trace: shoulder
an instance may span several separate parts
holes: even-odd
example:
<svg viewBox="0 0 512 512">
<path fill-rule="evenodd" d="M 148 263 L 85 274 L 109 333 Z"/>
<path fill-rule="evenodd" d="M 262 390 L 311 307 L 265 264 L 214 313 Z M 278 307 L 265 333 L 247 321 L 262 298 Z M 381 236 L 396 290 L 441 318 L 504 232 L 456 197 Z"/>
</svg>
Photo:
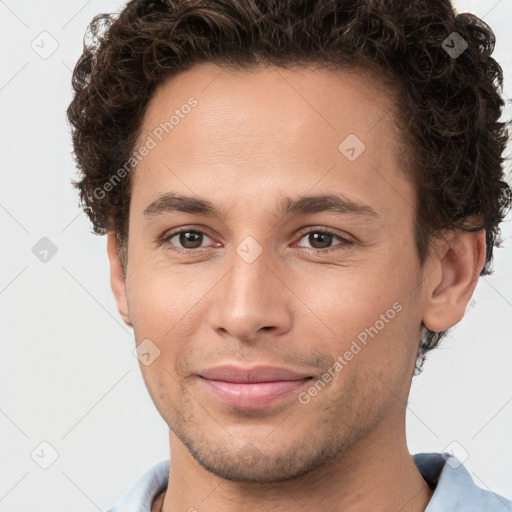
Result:
<svg viewBox="0 0 512 512">
<path fill-rule="evenodd" d="M 484 489 L 475 484 L 471 475 L 461 462 L 454 455 L 447 453 L 421 453 L 413 456 L 414 461 L 424 479 L 428 482 L 430 486 L 435 488 L 432 498 L 425 512 L 512 512 L 512 502 L 504 497 L 489 490 Z"/>
</svg>

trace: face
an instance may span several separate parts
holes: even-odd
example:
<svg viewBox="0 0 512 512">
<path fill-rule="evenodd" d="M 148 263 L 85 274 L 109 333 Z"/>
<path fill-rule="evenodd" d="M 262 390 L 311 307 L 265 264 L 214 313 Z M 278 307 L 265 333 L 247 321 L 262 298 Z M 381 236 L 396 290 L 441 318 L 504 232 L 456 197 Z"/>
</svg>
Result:
<svg viewBox="0 0 512 512">
<path fill-rule="evenodd" d="M 132 175 L 126 290 L 127 304 L 137 343 L 144 343 L 147 362 L 140 365 L 151 397 L 171 430 L 203 467 L 225 479 L 259 482 L 278 481 L 302 475 L 361 444 L 375 432 L 391 431 L 402 420 L 418 346 L 423 306 L 422 271 L 414 240 L 413 212 L 415 207 L 414 188 L 402 171 L 390 97 L 365 73 L 320 70 L 263 68 L 241 73 L 204 63 L 163 83 L 150 101 L 137 148 L 148 147 Z M 215 367 L 231 365 L 243 370 L 274 366 L 274 370 L 236 374 L 245 382 L 234 383 L 233 372 L 215 372 Z"/>
</svg>

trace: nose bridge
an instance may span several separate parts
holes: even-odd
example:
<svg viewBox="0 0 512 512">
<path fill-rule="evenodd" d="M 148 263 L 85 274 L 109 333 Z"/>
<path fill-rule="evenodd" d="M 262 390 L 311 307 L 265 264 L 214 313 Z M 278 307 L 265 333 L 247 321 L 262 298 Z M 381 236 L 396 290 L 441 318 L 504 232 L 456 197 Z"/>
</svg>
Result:
<svg viewBox="0 0 512 512">
<path fill-rule="evenodd" d="M 239 295 L 242 300 L 241 305 L 246 301 L 252 298 L 257 299 L 259 296 L 267 294 L 272 286 L 269 275 L 271 273 L 272 257 L 268 249 L 264 251 L 262 246 L 257 243 L 253 238 L 249 240 L 244 240 L 236 249 L 232 256 L 232 284 L 235 295 Z"/>
<path fill-rule="evenodd" d="M 264 305 L 268 303 L 272 284 L 269 277 L 271 256 L 268 250 L 264 251 L 262 246 L 257 243 L 254 239 L 248 239 L 239 244 L 231 256 L 231 272 L 227 281 L 229 289 L 226 292 L 232 307 L 237 314 L 241 317 L 249 315 L 252 311 L 255 316 L 259 312 L 261 316 Z"/>
<path fill-rule="evenodd" d="M 288 329 L 290 325 L 290 313 L 281 289 L 278 285 L 279 281 L 274 274 L 276 266 L 270 250 L 264 248 L 253 237 L 247 237 L 235 248 L 230 256 L 230 269 L 218 290 L 211 320 L 215 329 L 226 331 L 238 339 L 249 340 L 262 328 L 271 328 L 275 331 L 280 331 Z"/>
</svg>

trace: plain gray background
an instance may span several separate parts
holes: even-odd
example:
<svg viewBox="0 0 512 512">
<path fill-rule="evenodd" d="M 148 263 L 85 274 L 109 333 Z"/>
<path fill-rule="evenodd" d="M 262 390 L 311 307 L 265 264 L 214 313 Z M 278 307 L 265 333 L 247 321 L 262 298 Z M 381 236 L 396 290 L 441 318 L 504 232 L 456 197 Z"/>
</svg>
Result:
<svg viewBox="0 0 512 512">
<path fill-rule="evenodd" d="M 85 27 L 96 13 L 116 11 L 122 3 L 109 0 L 70 1 L 0 0 L 0 135 L 1 159 L 0 218 L 2 233 L 0 284 L 1 342 L 0 376 L 0 512 L 44 512 L 91 512 L 110 509 L 147 468 L 168 456 L 167 429 L 147 394 L 133 350 L 134 342 L 131 330 L 120 321 L 110 289 L 105 237 L 93 236 L 87 216 L 79 209 L 77 196 L 69 182 L 75 175 L 65 111 L 71 99 L 70 74 L 80 54 Z M 504 226 L 504 247 L 496 251 L 494 276 L 481 279 L 465 319 L 437 351 L 430 356 L 423 373 L 414 379 L 408 409 L 408 438 L 411 452 L 451 450 L 464 460 L 476 483 L 512 499 L 512 373 L 509 368 L 512 358 L 512 232 L 510 220 Z M 459 0 L 454 3 L 460 11 L 473 11 L 491 25 L 498 37 L 495 56 L 505 70 L 505 94 L 512 98 L 511 30 L 512 0 L 471 1 Z M 50 240 L 57 252 L 42 263 L 32 251 L 44 236 Z M 505 114 L 512 117 L 510 103 Z"/>
</svg>

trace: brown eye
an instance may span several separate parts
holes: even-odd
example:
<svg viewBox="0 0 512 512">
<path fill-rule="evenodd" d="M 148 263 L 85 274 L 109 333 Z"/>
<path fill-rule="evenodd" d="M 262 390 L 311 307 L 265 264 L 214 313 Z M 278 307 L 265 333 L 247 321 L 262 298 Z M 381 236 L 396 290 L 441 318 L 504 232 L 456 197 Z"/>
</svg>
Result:
<svg viewBox="0 0 512 512">
<path fill-rule="evenodd" d="M 188 248 L 193 249 L 201 246 L 203 235 L 197 232 L 183 232 L 179 234 L 179 241 L 183 246 L 184 248 Z"/>
<path fill-rule="evenodd" d="M 308 241 L 313 248 L 320 249 L 329 247 L 332 243 L 333 239 L 332 235 L 325 233 L 317 232 L 313 232 L 308 234 Z"/>
<path fill-rule="evenodd" d="M 166 241 L 172 245 L 177 246 L 178 249 L 194 249 L 201 248 L 205 238 L 209 238 L 206 234 L 199 231 L 189 230 L 184 230 L 172 234 L 167 237 Z"/>
</svg>

